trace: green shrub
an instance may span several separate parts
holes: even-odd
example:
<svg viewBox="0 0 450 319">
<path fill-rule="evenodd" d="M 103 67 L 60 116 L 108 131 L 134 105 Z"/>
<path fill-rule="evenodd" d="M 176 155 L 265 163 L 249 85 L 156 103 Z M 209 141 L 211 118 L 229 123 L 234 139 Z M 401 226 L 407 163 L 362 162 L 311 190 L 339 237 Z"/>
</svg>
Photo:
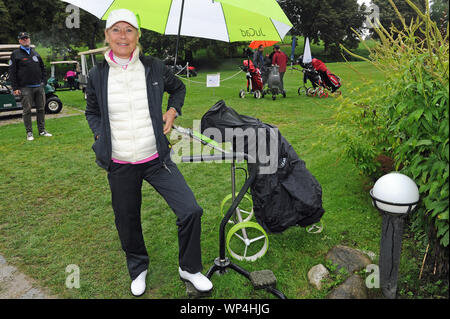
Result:
<svg viewBox="0 0 450 319">
<path fill-rule="evenodd" d="M 375 179 L 383 175 L 382 164 L 376 159 L 382 156 L 392 158 L 394 165 L 393 169 L 402 172 L 415 180 L 419 187 L 421 198 L 421 204 L 418 210 L 411 216 L 412 228 L 417 234 L 427 234 L 440 245 L 448 248 L 449 238 L 449 84 L 449 30 L 444 37 L 438 27 L 430 18 L 430 12 L 423 13 L 409 0 L 405 0 L 417 13 L 417 19 L 408 26 L 392 1 L 389 0 L 403 24 L 402 30 L 392 27 L 388 30 L 380 25 L 375 29 L 380 37 L 380 43 L 371 48 L 367 48 L 370 52 L 369 59 L 359 58 L 370 62 L 385 74 L 385 82 L 377 83 L 368 81 L 364 83 L 365 90 L 359 94 L 363 86 L 354 88 L 349 92 L 348 97 L 343 99 L 336 116 L 337 122 L 335 129 L 343 141 L 346 154 L 353 159 L 363 173 Z M 358 56 L 343 47 L 347 53 Z M 426 0 L 426 8 L 430 6 Z"/>
</svg>

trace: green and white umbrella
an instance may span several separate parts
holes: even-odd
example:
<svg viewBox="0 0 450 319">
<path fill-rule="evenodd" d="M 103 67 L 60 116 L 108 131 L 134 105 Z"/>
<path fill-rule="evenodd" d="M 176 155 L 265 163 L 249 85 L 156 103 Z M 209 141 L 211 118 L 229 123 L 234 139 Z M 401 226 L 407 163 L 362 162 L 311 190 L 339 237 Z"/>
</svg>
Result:
<svg viewBox="0 0 450 319">
<path fill-rule="evenodd" d="M 292 27 L 290 22 L 276 0 L 133 0 L 61 0 L 79 7 L 101 19 L 106 20 L 110 11 L 121 8 L 129 9 L 137 14 L 142 28 L 152 30 L 165 35 L 181 35 L 218 40 L 228 42 L 245 41 L 250 42 L 254 40 L 281 41 Z"/>
</svg>

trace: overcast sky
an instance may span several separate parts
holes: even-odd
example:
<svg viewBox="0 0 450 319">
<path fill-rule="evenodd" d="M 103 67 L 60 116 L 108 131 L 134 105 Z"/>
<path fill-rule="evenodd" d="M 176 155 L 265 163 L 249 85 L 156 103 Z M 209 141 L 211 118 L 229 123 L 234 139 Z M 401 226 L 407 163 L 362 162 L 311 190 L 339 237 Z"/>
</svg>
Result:
<svg viewBox="0 0 450 319">
<path fill-rule="evenodd" d="M 361 4 L 366 3 L 364 4 L 368 5 L 372 2 L 369 0 L 358 0 L 358 3 Z"/>
</svg>

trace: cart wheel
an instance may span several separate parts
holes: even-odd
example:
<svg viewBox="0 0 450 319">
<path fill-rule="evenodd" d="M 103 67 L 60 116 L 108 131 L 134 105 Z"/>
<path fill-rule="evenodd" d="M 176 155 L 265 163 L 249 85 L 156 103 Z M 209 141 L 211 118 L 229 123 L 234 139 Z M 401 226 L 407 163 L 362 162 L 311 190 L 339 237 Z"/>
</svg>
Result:
<svg viewBox="0 0 450 319">
<path fill-rule="evenodd" d="M 305 87 L 299 87 L 298 90 L 298 95 L 308 95 L 308 89 Z"/>
<path fill-rule="evenodd" d="M 56 114 L 60 112 L 62 110 L 63 106 L 63 105 L 60 99 L 56 96 L 50 96 L 50 97 L 46 99 L 45 110 L 46 113 L 49 114 Z"/>
<path fill-rule="evenodd" d="M 276 100 L 276 95 L 272 95 L 272 100 Z"/>
<path fill-rule="evenodd" d="M 238 208 L 242 218 L 242 221 L 245 222 L 250 221 L 252 218 L 254 213 L 253 208 L 253 202 L 251 198 L 248 194 L 245 194 L 241 202 L 239 203 Z M 225 204 L 229 201 L 230 201 L 230 206 L 231 204 L 232 194 L 228 194 L 223 200 L 221 204 L 220 209 L 222 216 L 225 216 L 226 211 L 224 211 Z M 230 218 L 229 223 L 235 224 L 236 222 Z M 239 196 L 237 192 L 235 196 Z"/>
<path fill-rule="evenodd" d="M 245 98 L 245 94 L 246 94 L 244 90 L 241 90 L 239 93 L 239 97 L 241 98 Z"/>
<path fill-rule="evenodd" d="M 306 92 L 307 96 L 310 96 L 311 97 L 315 95 L 315 89 L 313 88 L 308 88 Z"/>
<path fill-rule="evenodd" d="M 328 98 L 328 92 L 326 90 L 322 89 L 318 92 L 319 99 L 320 98 Z"/>
<path fill-rule="evenodd" d="M 261 98 L 264 98 L 266 94 L 265 91 L 262 91 L 261 96 Z"/>
<path fill-rule="evenodd" d="M 261 97 L 261 92 L 258 90 L 254 92 L 254 96 L 256 99 L 260 99 Z"/>
<path fill-rule="evenodd" d="M 282 94 L 283 98 L 286 98 L 286 91 L 284 90 L 283 89 Z"/>
<path fill-rule="evenodd" d="M 227 248 L 230 255 L 237 260 L 254 261 L 264 256 L 268 249 L 269 243 L 268 235 L 260 225 L 254 222 L 243 222 L 235 225 L 231 228 L 227 234 Z"/>
</svg>

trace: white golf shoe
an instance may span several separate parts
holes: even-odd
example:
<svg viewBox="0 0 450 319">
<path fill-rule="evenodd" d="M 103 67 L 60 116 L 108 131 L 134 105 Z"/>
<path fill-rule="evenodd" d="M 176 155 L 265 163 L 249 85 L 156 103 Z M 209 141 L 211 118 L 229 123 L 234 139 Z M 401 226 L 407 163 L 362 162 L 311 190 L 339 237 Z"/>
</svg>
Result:
<svg viewBox="0 0 450 319">
<path fill-rule="evenodd" d="M 138 297 L 144 294 L 146 287 L 146 280 L 147 270 L 145 270 L 135 279 L 132 281 L 131 286 L 131 291 L 134 296 Z"/>
<path fill-rule="evenodd" d="M 193 274 L 186 271 L 183 271 L 179 266 L 179 273 L 181 280 L 185 281 L 189 281 L 194 287 L 197 290 L 201 292 L 208 292 L 212 290 L 213 286 L 212 282 L 205 276 L 199 272 Z"/>
</svg>

